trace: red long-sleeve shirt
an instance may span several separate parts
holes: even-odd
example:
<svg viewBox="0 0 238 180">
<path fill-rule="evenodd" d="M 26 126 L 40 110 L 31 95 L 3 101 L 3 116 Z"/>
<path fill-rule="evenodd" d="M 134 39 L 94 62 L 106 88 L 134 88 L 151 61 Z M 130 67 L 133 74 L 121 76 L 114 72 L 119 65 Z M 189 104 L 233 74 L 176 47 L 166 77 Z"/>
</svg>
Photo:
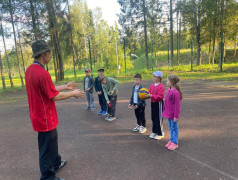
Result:
<svg viewBox="0 0 238 180">
<path fill-rule="evenodd" d="M 152 84 L 149 89 L 149 93 L 152 95 L 151 102 L 159 102 L 163 100 L 164 96 L 165 89 L 163 85 L 163 84 L 160 83 L 159 85 L 155 86 L 155 84 Z"/>
</svg>

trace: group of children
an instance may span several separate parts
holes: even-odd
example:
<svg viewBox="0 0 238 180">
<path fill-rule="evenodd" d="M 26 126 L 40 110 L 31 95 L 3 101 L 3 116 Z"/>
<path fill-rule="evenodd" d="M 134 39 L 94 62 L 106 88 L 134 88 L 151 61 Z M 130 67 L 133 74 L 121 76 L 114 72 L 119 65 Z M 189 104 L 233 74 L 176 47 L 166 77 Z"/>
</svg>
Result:
<svg viewBox="0 0 238 180">
<path fill-rule="evenodd" d="M 142 134 L 147 131 L 146 124 L 145 111 L 146 103 L 146 99 L 151 99 L 151 109 L 152 129 L 152 133 L 149 137 L 152 139 L 159 140 L 164 138 L 163 125 L 163 117 L 167 118 L 169 127 L 170 135 L 170 141 L 164 146 L 170 150 L 174 150 L 178 148 L 178 134 L 179 136 L 178 122 L 180 115 L 181 107 L 182 93 L 179 86 L 180 80 L 177 75 L 169 75 L 167 78 L 167 85 L 168 87 L 166 95 L 165 102 L 164 101 L 164 95 L 165 89 L 162 83 L 163 73 L 159 71 L 155 71 L 153 74 L 153 83 L 149 89 L 149 93 L 145 97 L 145 99 L 139 99 L 139 91 L 143 88 L 142 81 L 142 77 L 139 73 L 134 76 L 134 85 L 132 89 L 132 93 L 128 107 L 129 108 L 134 108 L 135 114 L 137 120 L 137 124 L 133 131 L 138 132 Z M 93 94 L 93 84 L 97 93 L 101 110 L 96 114 L 106 116 L 106 121 L 112 121 L 116 119 L 115 115 L 118 89 L 117 89 L 119 82 L 112 78 L 108 78 L 103 75 L 104 69 L 100 68 L 102 69 L 98 69 L 98 76 L 94 81 L 90 74 L 90 69 L 85 69 L 86 76 L 84 79 L 84 90 L 85 90 L 88 103 L 86 110 L 96 111 Z"/>
<path fill-rule="evenodd" d="M 170 150 L 174 150 L 178 148 L 178 133 L 179 135 L 178 126 L 178 121 L 180 116 L 181 106 L 182 93 L 179 86 L 180 78 L 176 75 L 169 75 L 167 78 L 167 84 L 168 88 L 165 100 L 165 102 L 163 101 L 164 97 L 164 93 L 165 89 L 162 83 L 163 73 L 159 71 L 155 71 L 153 74 L 153 83 L 149 89 L 149 93 L 145 97 L 145 99 L 151 99 L 151 109 L 152 129 L 152 133 L 149 137 L 152 139 L 159 140 L 164 138 L 163 125 L 163 117 L 168 118 L 168 123 L 169 127 L 170 135 L 171 136 L 169 142 L 164 146 Z M 145 110 L 146 102 L 138 97 L 139 90 L 143 88 L 142 83 L 142 78 L 140 74 L 136 74 L 134 77 L 134 85 L 132 90 L 132 94 L 128 108 L 134 108 L 136 119 L 137 117 L 137 124 L 133 131 L 141 133 L 145 133 L 147 131 L 146 127 Z"/>
<path fill-rule="evenodd" d="M 112 121 L 116 119 L 115 113 L 117 100 L 118 88 L 119 82 L 116 80 L 112 78 L 106 77 L 103 75 L 105 69 L 101 68 L 99 69 L 98 70 L 98 77 L 94 80 L 92 76 L 91 75 L 90 69 L 85 69 L 85 72 L 86 76 L 84 79 L 84 90 L 86 93 L 87 102 L 87 106 L 85 110 L 87 111 L 89 110 L 94 111 L 96 110 L 95 105 L 93 93 L 93 87 L 95 87 L 96 92 L 98 95 L 99 103 L 101 108 L 99 112 L 97 113 L 98 115 L 107 116 L 104 120 L 111 121 Z"/>
</svg>

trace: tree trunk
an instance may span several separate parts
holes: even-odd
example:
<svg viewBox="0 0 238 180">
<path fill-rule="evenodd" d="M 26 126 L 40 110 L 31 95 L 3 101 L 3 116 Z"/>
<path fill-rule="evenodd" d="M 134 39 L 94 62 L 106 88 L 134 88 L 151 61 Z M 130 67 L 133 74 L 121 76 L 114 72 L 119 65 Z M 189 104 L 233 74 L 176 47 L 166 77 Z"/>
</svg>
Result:
<svg viewBox="0 0 238 180">
<path fill-rule="evenodd" d="M 212 62 L 213 66 L 215 62 L 215 51 L 216 37 L 216 27 L 217 21 L 216 17 L 217 7 L 217 0 L 216 2 L 216 9 L 214 17 L 213 32 L 213 45 L 212 58 Z"/>
<path fill-rule="evenodd" d="M 5 55 L 7 60 L 8 68 L 8 73 L 11 86 L 12 89 L 14 86 L 12 78 L 11 67 L 8 56 L 6 46 L 4 33 L 1 19 L 1 15 L 0 17 L 1 27 L 2 36 L 4 47 Z"/>
<path fill-rule="evenodd" d="M 212 58 L 212 62 L 213 66 L 215 62 L 215 44 L 216 42 L 215 35 L 216 37 L 215 28 L 214 26 L 213 35 L 213 45 Z"/>
<path fill-rule="evenodd" d="M 36 23 L 35 13 L 35 9 L 33 3 L 33 1 L 32 0 L 28 0 L 30 1 L 30 7 L 31 7 L 30 11 L 32 20 L 32 24 L 34 35 L 35 41 L 39 40 L 38 39 L 38 35 Z"/>
<path fill-rule="evenodd" d="M 179 45 L 178 43 L 179 47 L 178 50 L 179 48 L 178 55 L 178 62 L 180 65 L 180 56 L 181 42 L 181 16 L 180 14 L 179 25 Z"/>
<path fill-rule="evenodd" d="M 180 15 L 179 20 L 179 45 L 178 43 L 179 48 L 177 49 L 179 49 L 178 54 L 178 61 L 180 65 L 180 57 L 181 43 L 181 20 L 182 22 L 181 17 L 181 10 L 179 10 L 179 17 Z M 180 7 L 181 5 L 181 0 L 180 1 Z"/>
<path fill-rule="evenodd" d="M 173 66 L 173 54 L 174 56 L 173 51 L 173 8 L 172 10 L 173 6 L 173 3 L 172 5 L 173 1 L 174 0 L 170 0 L 170 39 L 171 49 L 170 47 L 171 51 L 171 57 L 170 64 L 172 68 Z"/>
<path fill-rule="evenodd" d="M 224 0 L 221 0 L 221 15 L 220 20 L 221 18 L 220 23 L 220 32 L 221 36 L 220 47 L 220 58 L 219 62 L 220 68 L 220 72 L 222 72 L 222 67 L 224 60 L 224 48 L 225 50 L 224 45 L 224 31 L 223 27 L 224 11 Z"/>
<path fill-rule="evenodd" d="M 224 44 L 223 53 L 224 57 L 223 55 L 223 65 L 225 63 L 226 57 L 226 50 L 225 45 L 225 41 L 224 39 Z"/>
<path fill-rule="evenodd" d="M 234 57 L 236 57 L 236 54 L 237 42 L 235 42 L 234 47 Z"/>
<path fill-rule="evenodd" d="M 55 51 L 55 47 L 53 47 L 53 60 L 55 75 L 55 81 L 58 82 L 58 75 L 56 62 Z M 53 44 L 53 43 L 52 42 L 52 44 Z"/>
<path fill-rule="evenodd" d="M 143 11 L 144 25 L 144 29 L 145 43 L 145 50 L 146 64 L 146 69 L 149 69 L 148 53 L 147 40 L 147 28 L 146 13 L 145 4 L 145 0 L 143 0 Z"/>
<path fill-rule="evenodd" d="M 71 20 L 70 9 L 69 5 L 69 1 L 67 0 L 68 6 L 68 14 L 69 18 L 67 19 L 69 19 L 70 29 L 71 43 L 71 47 L 73 55 L 73 61 L 74 73 L 75 78 L 76 76 L 76 66 L 75 68 L 76 62 L 75 49 L 73 39 L 72 25 Z"/>
<path fill-rule="evenodd" d="M 212 31 L 211 33 L 212 29 L 211 31 L 212 26 L 211 28 L 212 20 L 213 19 L 210 19 L 209 28 L 209 37 L 210 35 L 209 40 L 209 50 L 208 55 L 209 53 L 208 62 L 210 65 L 211 63 L 211 50 L 212 36 Z"/>
<path fill-rule="evenodd" d="M 201 0 L 198 0 L 198 9 L 195 8 L 197 7 L 195 1 L 196 0 L 193 0 L 194 12 L 194 16 L 196 31 L 197 48 L 197 65 L 199 66 L 201 63 L 201 54 L 200 39 L 200 12 L 201 4 Z"/>
<path fill-rule="evenodd" d="M 60 43 L 59 38 L 57 26 L 56 14 L 55 13 L 54 2 L 51 0 L 50 1 L 46 1 L 46 3 L 48 11 L 49 18 L 50 24 L 50 30 L 52 31 L 53 35 L 54 42 L 54 46 L 56 50 L 56 55 L 59 61 L 59 80 L 64 80 L 64 73 L 63 60 L 62 56 Z"/>
<path fill-rule="evenodd" d="M 9 4 L 10 8 L 9 6 L 10 9 L 9 9 L 11 17 L 11 22 L 13 30 L 14 40 L 15 42 L 16 54 L 18 65 L 19 73 L 21 81 L 22 87 L 24 87 L 24 83 L 22 74 L 20 62 L 18 54 L 18 47 L 17 43 L 16 34 L 14 23 L 13 14 L 12 4 L 11 0 L 9 0 Z"/>
<path fill-rule="evenodd" d="M 180 61 L 179 63 L 179 11 L 177 6 L 177 63 L 179 66 Z M 177 4 L 178 4 L 178 0 L 177 0 Z"/>
<path fill-rule="evenodd" d="M 19 45 L 21 54 L 23 66 L 24 73 L 25 75 L 25 64 L 23 55 L 21 43 L 20 38 L 20 33 L 18 29 L 18 26 L 17 28 L 18 33 Z"/>
<path fill-rule="evenodd" d="M 0 65 L 1 73 L 2 83 L 3 89 L 6 89 L 5 78 L 4 74 L 4 70 L 1 56 L 1 51 L 0 54 Z"/>
</svg>

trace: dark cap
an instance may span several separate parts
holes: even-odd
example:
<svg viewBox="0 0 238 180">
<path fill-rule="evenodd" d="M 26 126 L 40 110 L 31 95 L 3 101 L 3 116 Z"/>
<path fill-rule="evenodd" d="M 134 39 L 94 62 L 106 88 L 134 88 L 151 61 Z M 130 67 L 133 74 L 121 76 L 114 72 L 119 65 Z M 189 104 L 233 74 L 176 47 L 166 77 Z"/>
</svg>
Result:
<svg viewBox="0 0 238 180">
<path fill-rule="evenodd" d="M 98 72 L 100 71 L 103 71 L 104 73 L 104 68 L 100 68 L 99 67 Z"/>
<path fill-rule="evenodd" d="M 39 40 L 35 42 L 34 42 L 31 47 L 32 47 L 32 49 L 33 53 L 32 58 L 34 58 L 39 55 L 48 51 L 51 51 L 51 49 L 49 45 L 43 40 Z"/>
</svg>

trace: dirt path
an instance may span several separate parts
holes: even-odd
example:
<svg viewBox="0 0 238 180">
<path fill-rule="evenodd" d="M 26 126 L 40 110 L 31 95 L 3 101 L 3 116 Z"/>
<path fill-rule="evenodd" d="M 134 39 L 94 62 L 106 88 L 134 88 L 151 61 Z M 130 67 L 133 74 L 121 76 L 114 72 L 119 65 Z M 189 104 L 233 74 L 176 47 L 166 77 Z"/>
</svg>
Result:
<svg viewBox="0 0 238 180">
<path fill-rule="evenodd" d="M 94 113 L 84 111 L 86 103 L 84 99 L 82 100 L 71 99 L 66 101 L 57 103 L 58 114 L 60 123 L 58 127 L 59 139 L 59 151 L 63 158 L 68 160 L 68 163 L 57 175 L 68 180 L 142 180 L 147 179 L 194 180 L 209 179 L 213 180 L 224 179 L 238 179 L 238 120 L 238 89 L 220 88 L 190 81 L 183 81 L 183 87 L 184 99 L 182 103 L 182 112 L 179 124 L 180 132 L 179 142 L 180 148 L 172 153 L 164 148 L 164 144 L 168 141 L 169 135 L 167 124 L 167 120 L 164 121 L 165 139 L 159 141 L 151 140 L 147 137 L 151 133 L 150 106 L 149 101 L 146 112 L 148 130 L 144 135 L 140 135 L 131 131 L 136 123 L 134 112 L 127 108 L 129 96 L 131 95 L 131 90 L 132 84 L 126 84 L 120 85 L 120 89 L 119 98 L 117 106 L 117 120 L 113 122 L 108 122 Z M 0 180 L 36 180 L 40 178 L 38 163 L 37 133 L 33 132 L 29 118 L 27 101 L 5 104 L 0 104 L 0 155 L 1 159 L 0 168 Z M 145 81 L 144 86 L 149 87 L 150 81 Z"/>
</svg>

